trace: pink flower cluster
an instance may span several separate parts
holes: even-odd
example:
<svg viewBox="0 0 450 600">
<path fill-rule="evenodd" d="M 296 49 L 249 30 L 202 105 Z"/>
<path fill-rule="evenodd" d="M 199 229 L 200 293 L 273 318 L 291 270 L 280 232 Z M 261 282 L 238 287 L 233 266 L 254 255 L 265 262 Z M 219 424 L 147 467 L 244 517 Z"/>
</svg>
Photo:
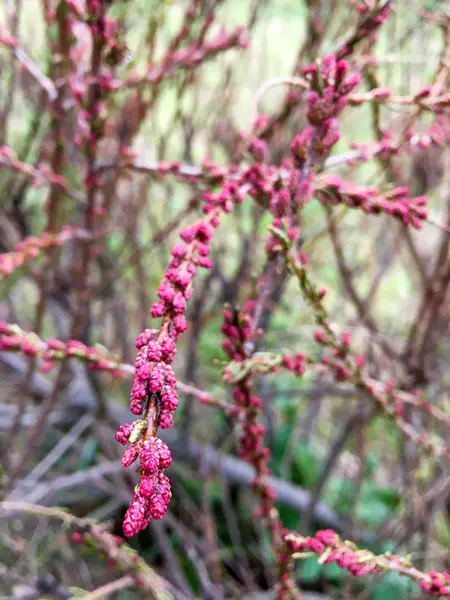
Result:
<svg viewBox="0 0 450 600">
<path fill-rule="evenodd" d="M 425 577 L 419 579 L 419 584 L 422 589 L 423 590 L 433 596 L 448 597 L 450 596 L 450 573 L 444 572 L 429 571 L 425 575 Z"/>
<path fill-rule="evenodd" d="M 345 42 L 342 47 L 338 50 L 337 55 L 340 59 L 344 58 L 353 52 L 355 45 L 362 40 L 370 41 L 374 42 L 377 29 L 385 22 L 391 10 L 391 6 L 390 2 L 378 3 L 371 5 L 366 2 L 354 1 L 351 2 L 355 5 L 355 9 L 361 16 L 359 25 L 356 29 L 354 35 L 350 36 Z"/>
<path fill-rule="evenodd" d="M 433 596 L 450 597 L 450 574 L 446 572 L 423 572 L 415 568 L 406 560 L 399 556 L 387 554 L 378 556 L 367 550 L 356 548 L 354 544 L 350 544 L 342 541 L 337 533 L 332 530 L 322 530 L 317 532 L 311 537 L 305 537 L 292 533 L 285 536 L 286 547 L 289 554 L 301 553 L 309 551 L 321 556 L 321 563 L 326 564 L 334 563 L 356 576 L 362 576 L 383 573 L 390 571 L 398 572 L 416 581 L 424 591 Z"/>
<path fill-rule="evenodd" d="M 139 530 L 144 529 L 152 518 L 156 520 L 163 518 L 166 512 L 171 496 L 170 482 L 164 473 L 164 469 L 171 465 L 172 460 L 170 451 L 166 444 L 156 437 L 134 441 L 134 436 L 139 435 L 145 425 L 145 421 L 136 421 L 135 423 L 122 425 L 116 435 L 116 440 L 124 445 L 131 442 L 124 454 L 122 460 L 122 465 L 127 468 L 140 456 L 140 471 L 141 475 L 139 483 L 136 487 L 134 497 L 127 511 L 123 525 L 124 534 L 129 537 L 137 534 Z"/>
<path fill-rule="evenodd" d="M 104 354 L 96 348 L 87 346 L 81 342 L 76 340 L 70 340 L 66 342 L 56 339 L 49 339 L 45 341 L 40 340 L 34 333 L 27 333 L 23 331 L 16 325 L 12 325 L 0 320 L 0 351 L 17 351 L 21 352 L 26 356 L 34 357 L 38 356 L 43 358 L 44 362 L 41 368 L 42 372 L 47 372 L 53 368 L 56 362 L 60 362 L 66 358 L 77 358 L 86 362 L 91 370 L 97 370 L 108 371 L 115 377 L 119 377 L 123 376 L 120 363 Z"/>
<path fill-rule="evenodd" d="M 159 421 L 158 425 L 162 428 L 168 428 L 172 423 L 173 413 L 178 405 L 178 398 L 175 390 L 176 380 L 173 370 L 170 365 L 176 354 L 175 341 L 176 337 L 188 327 L 182 314 L 173 317 L 172 332 L 173 337 L 167 336 L 161 336 L 158 342 L 159 331 L 147 329 L 137 337 L 136 345 L 138 352 L 135 364 L 135 378 L 131 393 L 130 409 L 133 414 L 140 415 L 144 412 L 147 402 L 152 395 L 158 394 L 159 404 Z"/>
<path fill-rule="evenodd" d="M 428 212 L 425 207 L 429 201 L 423 196 L 410 198 L 408 187 L 398 187 L 382 195 L 376 187 L 362 187 L 342 180 L 338 175 L 325 175 L 315 182 L 315 189 L 318 199 L 325 204 L 343 204 L 347 206 L 361 208 L 365 212 L 371 214 L 385 213 L 400 219 L 406 226 L 410 225 L 417 229 L 421 228 L 423 222 L 428 216 Z"/>
<path fill-rule="evenodd" d="M 315 332 L 314 337 L 315 341 L 322 345 L 332 348 L 332 355 L 326 355 L 321 358 L 321 364 L 326 366 L 331 372 L 337 382 L 343 382 L 348 380 L 354 375 L 358 373 L 365 363 L 365 358 L 361 355 L 355 354 L 350 352 L 351 340 L 351 334 L 346 331 L 342 332 L 339 338 L 333 336 L 329 336 L 324 330 L 320 329 Z"/>
<path fill-rule="evenodd" d="M 364 561 L 364 553 L 368 551 L 355 551 L 341 541 L 339 535 L 332 530 L 320 530 L 312 537 L 304 537 L 293 534 L 288 534 L 285 538 L 287 542 L 289 551 L 293 554 L 299 552 L 312 552 L 319 555 L 324 555 L 323 560 L 324 564 L 335 563 L 340 567 L 344 568 L 355 576 L 361 576 L 382 571 L 381 567 L 376 562 Z"/>
<path fill-rule="evenodd" d="M 287 354 L 283 356 L 282 365 L 287 369 L 291 371 L 300 376 L 304 374 L 305 372 L 307 360 L 305 355 L 300 352 L 293 355 L 287 355 Z"/>
<path fill-rule="evenodd" d="M 347 62 L 343 60 L 337 60 L 334 55 L 328 55 L 319 61 L 302 68 L 302 73 L 310 81 L 311 91 L 308 96 L 307 105 L 307 119 L 311 125 L 322 126 L 329 118 L 337 118 L 349 101 L 348 96 L 360 82 L 360 76 L 356 74 L 348 76 L 349 67 Z"/>
<path fill-rule="evenodd" d="M 224 310 L 224 321 L 221 327 L 221 329 L 225 337 L 222 343 L 222 347 L 230 359 L 231 360 L 240 361 L 244 359 L 241 345 L 248 340 L 251 330 L 251 319 L 249 315 L 244 315 L 236 310 Z"/>
<path fill-rule="evenodd" d="M 220 224 L 220 212 L 231 212 L 233 200 L 240 201 L 236 182 L 227 182 L 218 194 L 208 193 L 204 194 L 205 205 L 203 210 L 206 216 L 201 220 L 183 229 L 180 233 L 182 242 L 175 245 L 171 252 L 172 259 L 157 292 L 159 299 L 151 308 L 151 317 L 163 319 L 159 329 L 147 329 L 138 336 L 136 346 L 138 350 L 135 366 L 135 377 L 131 392 L 130 409 L 132 413 L 143 418 L 121 427 L 116 435 L 116 440 L 123 444 L 130 443 L 124 454 L 122 465 L 127 467 L 140 457 L 140 481 L 136 487 L 134 498 L 125 516 L 123 528 L 126 536 L 132 536 L 146 527 L 151 518 L 158 519 L 164 517 L 171 494 L 169 481 L 163 471 L 171 462 L 170 450 L 157 436 L 158 428 L 167 428 L 172 425 L 174 412 L 179 404 L 176 389 L 176 377 L 171 365 L 175 357 L 177 339 L 187 328 L 187 323 L 184 315 L 188 301 L 192 293 L 192 280 L 196 273 L 197 267 L 210 268 L 212 264 L 209 255 L 209 246 L 214 230 Z"/>
<path fill-rule="evenodd" d="M 321 61 L 304 68 L 303 72 L 309 81 L 311 89 L 307 98 L 307 109 L 306 114 L 309 125 L 294 138 L 291 145 L 292 160 L 288 163 L 289 179 L 285 185 L 280 185 L 273 173 L 273 167 L 256 164 L 245 176 L 252 186 L 252 195 L 258 195 L 268 199 L 269 208 L 274 216 L 273 227 L 284 232 L 291 241 L 295 240 L 299 233 L 296 221 L 296 215 L 298 208 L 306 204 L 312 198 L 314 174 L 311 168 L 324 160 L 332 147 L 339 139 L 339 126 L 337 118 L 347 104 L 350 92 L 358 85 L 360 79 L 358 74 L 348 76 L 348 65 L 346 61 L 337 61 L 334 56 L 327 56 Z M 262 140 L 252 140 L 250 147 L 253 153 L 261 160 L 265 160 L 268 154 L 267 148 Z M 270 235 L 266 244 L 266 252 L 269 254 L 279 249 L 279 238 L 275 235 Z"/>
</svg>

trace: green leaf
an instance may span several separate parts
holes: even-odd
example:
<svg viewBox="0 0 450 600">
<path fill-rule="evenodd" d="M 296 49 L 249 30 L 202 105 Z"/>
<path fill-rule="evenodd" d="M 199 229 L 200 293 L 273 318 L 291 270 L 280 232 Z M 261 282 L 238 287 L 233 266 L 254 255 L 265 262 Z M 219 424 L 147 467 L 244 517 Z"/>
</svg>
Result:
<svg viewBox="0 0 450 600">
<path fill-rule="evenodd" d="M 277 432 L 274 443 L 274 446 L 272 450 L 272 454 L 271 467 L 275 475 L 280 476 L 281 463 L 290 438 L 293 432 L 295 422 L 293 420 L 289 421 Z"/>
<path fill-rule="evenodd" d="M 193 565 L 191 561 L 184 552 L 179 552 L 178 557 L 183 571 L 185 576 L 191 587 L 193 593 L 197 595 L 201 593 L 201 587 L 200 582 L 196 568 Z"/>
<path fill-rule="evenodd" d="M 411 594 L 419 590 L 419 587 L 413 582 L 397 573 L 391 572 L 384 576 L 382 581 L 376 587 L 369 600 L 405 600 L 411 596 Z"/>
<path fill-rule="evenodd" d="M 400 497 L 396 490 L 389 488 L 377 488 L 370 482 L 364 482 L 361 496 L 361 500 L 358 506 L 357 513 L 358 518 L 369 525 L 378 525 L 390 515 L 398 506 L 400 502 Z"/>
<path fill-rule="evenodd" d="M 332 506 L 337 506 L 341 514 L 345 515 L 349 513 L 349 511 L 353 509 L 354 485 L 352 481 L 345 479 L 335 477 L 330 480 L 324 495 L 324 500 Z"/>
<path fill-rule="evenodd" d="M 297 446 L 295 453 L 292 469 L 292 478 L 294 482 L 307 488 L 311 488 L 316 482 L 320 474 L 319 462 L 309 445 L 302 443 Z"/>
<path fill-rule="evenodd" d="M 303 583 L 312 583 L 316 582 L 319 578 L 322 570 L 322 565 L 318 561 L 318 557 L 307 557 L 309 558 L 302 559 L 299 564 L 298 573 L 300 578 Z"/>
<path fill-rule="evenodd" d="M 440 545 L 447 548 L 450 548 L 450 525 L 448 520 L 444 514 L 441 512 L 436 515 L 435 522 L 435 531 L 437 540 Z"/>
<path fill-rule="evenodd" d="M 78 464 L 77 466 L 78 470 L 82 470 L 86 468 L 91 465 L 96 454 L 98 446 L 98 441 L 92 440 L 85 444 L 83 448 L 79 457 Z"/>
<path fill-rule="evenodd" d="M 392 488 L 376 488 L 375 493 L 376 497 L 387 506 L 393 509 L 398 508 L 401 500 L 401 496 L 398 491 Z"/>
<path fill-rule="evenodd" d="M 323 565 L 323 573 L 325 577 L 329 581 L 334 582 L 338 582 L 342 581 L 343 577 L 344 577 L 345 573 L 338 565 L 333 563 Z"/>
<path fill-rule="evenodd" d="M 300 517 L 299 512 L 295 509 L 281 505 L 277 505 L 278 511 L 282 522 L 285 527 L 291 530 L 297 529 L 299 522 Z"/>
</svg>

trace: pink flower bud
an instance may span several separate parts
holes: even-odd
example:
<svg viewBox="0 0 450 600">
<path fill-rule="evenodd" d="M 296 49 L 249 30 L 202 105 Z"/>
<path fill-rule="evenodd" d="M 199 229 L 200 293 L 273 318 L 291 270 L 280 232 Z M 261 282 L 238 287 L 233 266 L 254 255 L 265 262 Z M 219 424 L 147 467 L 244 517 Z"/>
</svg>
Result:
<svg viewBox="0 0 450 600">
<path fill-rule="evenodd" d="M 122 466 L 126 468 L 130 466 L 137 459 L 138 455 L 138 450 L 136 446 L 137 445 L 133 445 L 128 447 L 125 451 L 121 461 Z"/>
</svg>

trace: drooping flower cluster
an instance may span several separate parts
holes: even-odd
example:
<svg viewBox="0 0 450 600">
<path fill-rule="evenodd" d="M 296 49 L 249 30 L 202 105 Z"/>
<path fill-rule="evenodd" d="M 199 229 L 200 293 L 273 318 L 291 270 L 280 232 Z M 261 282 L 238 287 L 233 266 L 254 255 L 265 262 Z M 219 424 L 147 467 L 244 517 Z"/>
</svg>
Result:
<svg viewBox="0 0 450 600">
<path fill-rule="evenodd" d="M 171 365 L 175 357 L 177 339 L 187 328 L 187 323 L 184 315 L 188 301 L 192 293 L 192 281 L 198 267 L 210 268 L 212 264 L 209 256 L 209 246 L 214 229 L 220 224 L 220 212 L 231 212 L 232 202 L 241 200 L 236 182 L 227 182 L 218 194 L 205 194 L 204 218 L 182 230 L 180 234 L 182 242 L 175 245 L 171 252 L 172 259 L 157 292 L 159 299 L 151 308 L 151 317 L 163 319 L 159 329 L 147 329 L 137 337 L 136 346 L 138 350 L 135 366 L 135 377 L 131 393 L 130 409 L 133 414 L 144 418 L 120 427 L 115 439 L 124 445 L 129 443 L 122 460 L 123 466 L 128 467 L 139 457 L 140 461 L 140 481 L 135 489 L 135 494 L 125 517 L 123 528 L 126 536 L 131 536 L 147 526 L 150 519 L 161 519 L 164 515 L 171 497 L 170 484 L 163 470 L 171 464 L 170 450 L 157 436 L 158 428 L 167 428 L 172 425 L 174 412 L 179 404 L 176 389 L 176 377 Z"/>
<path fill-rule="evenodd" d="M 128 468 L 139 456 L 141 476 L 139 484 L 136 488 L 134 497 L 128 509 L 123 526 L 124 533 L 128 537 L 135 535 L 140 529 L 144 529 L 148 524 L 151 518 L 160 519 L 165 515 L 171 496 L 171 490 L 169 480 L 163 471 L 170 465 L 172 460 L 170 451 L 166 444 L 156 437 L 134 441 L 145 427 L 145 419 L 134 423 L 122 425 L 116 435 L 116 440 L 123 445 L 130 443 L 123 456 L 122 465 Z"/>
<path fill-rule="evenodd" d="M 317 532 L 311 537 L 304 537 L 294 533 L 286 534 L 285 539 L 288 552 L 295 558 L 296 553 L 312 552 L 320 556 L 320 563 L 325 564 L 335 563 L 355 576 L 361 576 L 385 573 L 389 571 L 397 572 L 417 582 L 423 590 L 433 596 L 450 597 L 450 574 L 446 572 L 423 572 L 413 566 L 408 559 L 390 554 L 377 555 L 368 550 L 358 548 L 352 543 L 343 541 L 334 530 L 322 530 Z"/>
</svg>

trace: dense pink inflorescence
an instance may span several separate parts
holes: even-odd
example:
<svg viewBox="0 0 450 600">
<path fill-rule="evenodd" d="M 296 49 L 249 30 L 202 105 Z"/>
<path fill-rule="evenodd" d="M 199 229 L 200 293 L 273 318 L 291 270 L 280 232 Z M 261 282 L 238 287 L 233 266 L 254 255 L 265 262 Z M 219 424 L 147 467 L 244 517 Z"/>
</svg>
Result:
<svg viewBox="0 0 450 600">
<path fill-rule="evenodd" d="M 171 252 L 172 259 L 157 292 L 159 299 L 151 308 L 151 317 L 163 319 L 158 329 L 147 329 L 138 336 L 136 346 L 138 351 L 135 364 L 135 377 L 131 393 L 130 409 L 133 414 L 144 417 L 133 424 L 122 425 L 115 437 L 120 444 L 130 443 L 124 454 L 123 465 L 130 466 L 139 456 L 140 462 L 140 481 L 136 487 L 134 498 L 125 517 L 123 528 L 126 536 L 131 536 L 147 526 L 150 519 L 161 519 L 164 515 L 171 497 L 170 484 L 164 472 L 172 460 L 169 448 L 157 436 L 158 428 L 165 429 L 172 425 L 174 413 L 178 405 L 175 374 L 171 366 L 176 354 L 176 340 L 187 328 L 187 323 L 184 315 L 188 301 L 192 293 L 192 281 L 198 267 L 209 268 L 213 265 L 209 258 L 209 246 L 214 230 L 219 225 L 221 212 L 230 212 L 233 200 L 239 200 L 237 183 L 225 183 L 219 194 L 205 194 L 204 218 L 182 230 L 180 234 L 182 242 L 175 245 Z"/>
</svg>

